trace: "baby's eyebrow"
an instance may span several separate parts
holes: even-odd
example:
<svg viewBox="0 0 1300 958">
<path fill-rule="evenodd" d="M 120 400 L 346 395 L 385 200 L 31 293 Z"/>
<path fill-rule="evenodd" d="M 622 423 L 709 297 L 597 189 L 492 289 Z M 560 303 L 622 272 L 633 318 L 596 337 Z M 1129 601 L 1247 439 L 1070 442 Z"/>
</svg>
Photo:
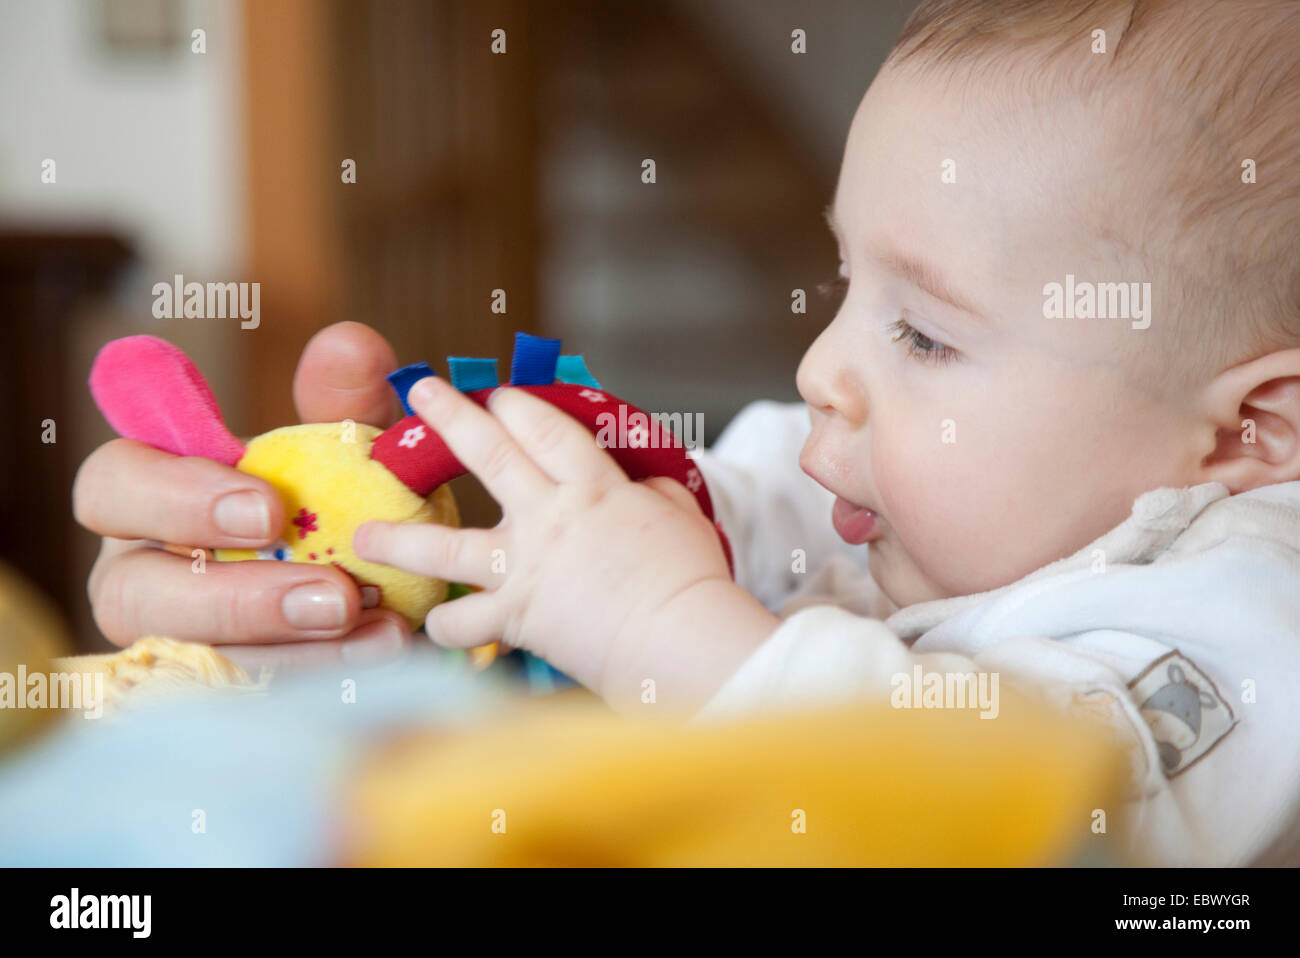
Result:
<svg viewBox="0 0 1300 958">
<path fill-rule="evenodd" d="M 979 319 L 984 319 L 985 315 L 980 309 L 955 291 L 940 271 L 928 262 L 892 248 L 882 247 L 868 251 L 870 256 L 884 267 L 929 295 Z"/>
<path fill-rule="evenodd" d="M 983 311 L 955 292 L 942 274 L 928 262 L 887 247 L 878 247 L 868 252 L 879 264 L 928 294 L 978 319 L 986 319 Z M 834 211 L 834 200 L 823 210 L 823 215 L 833 234 L 842 242 L 844 235 Z"/>
</svg>

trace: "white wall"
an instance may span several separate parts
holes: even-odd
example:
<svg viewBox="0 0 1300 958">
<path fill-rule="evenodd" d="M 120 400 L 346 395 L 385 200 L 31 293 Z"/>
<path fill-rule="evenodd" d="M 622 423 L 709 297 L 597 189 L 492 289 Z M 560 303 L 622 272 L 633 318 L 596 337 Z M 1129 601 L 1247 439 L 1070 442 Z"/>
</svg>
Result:
<svg viewBox="0 0 1300 958">
<path fill-rule="evenodd" d="M 165 55 L 116 53 L 102 41 L 100 0 L 0 0 L 0 225 L 107 225 L 132 239 L 151 273 L 185 272 L 198 279 L 230 273 L 243 262 L 245 246 L 239 4 L 230 0 L 182 0 L 178 4 L 182 45 Z M 188 37 L 195 26 L 207 30 L 207 53 L 191 53 Z M 47 157 L 57 162 L 57 183 L 41 183 L 41 163 Z"/>
</svg>

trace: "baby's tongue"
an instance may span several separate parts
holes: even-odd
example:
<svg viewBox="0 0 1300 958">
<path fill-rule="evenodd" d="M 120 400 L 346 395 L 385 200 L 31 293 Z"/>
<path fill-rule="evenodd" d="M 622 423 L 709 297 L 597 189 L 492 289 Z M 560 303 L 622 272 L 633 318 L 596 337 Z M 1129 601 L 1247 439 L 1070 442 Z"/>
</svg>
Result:
<svg viewBox="0 0 1300 958">
<path fill-rule="evenodd" d="M 832 523 L 840 537 L 851 544 L 861 544 L 869 540 L 876 528 L 877 522 L 876 514 L 869 509 L 859 506 L 837 496 L 832 512 Z"/>
</svg>

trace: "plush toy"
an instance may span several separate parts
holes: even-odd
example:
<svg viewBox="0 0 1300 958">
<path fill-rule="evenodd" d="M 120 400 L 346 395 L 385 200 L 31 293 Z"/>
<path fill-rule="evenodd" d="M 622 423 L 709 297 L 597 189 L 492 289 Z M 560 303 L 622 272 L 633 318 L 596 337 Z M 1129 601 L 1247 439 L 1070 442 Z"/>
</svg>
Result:
<svg viewBox="0 0 1300 958">
<path fill-rule="evenodd" d="M 177 455 L 206 457 L 267 480 L 282 497 L 287 518 L 279 540 L 262 550 L 217 549 L 214 556 L 221 561 L 260 559 L 331 564 L 351 575 L 361 589 L 364 606 L 391 608 L 418 628 L 431 608 L 448 597 L 448 583 L 359 559 L 352 550 L 353 531 L 365 520 L 459 524 L 454 499 L 446 483 L 466 471 L 439 436 L 410 411 L 405 396 L 415 381 L 434 374 L 425 362 L 405 367 L 388 376 L 408 416 L 385 430 L 354 422 L 305 424 L 272 430 L 244 444 L 228 431 L 207 382 L 182 350 L 156 336 L 138 335 L 109 342 L 100 350 L 90 373 L 90 390 L 103 415 L 119 434 Z M 523 388 L 572 415 L 598 437 L 632 480 L 664 475 L 678 480 L 695 495 L 705 515 L 712 519 L 712 507 L 704 480 L 678 439 L 656 419 L 603 391 L 586 369 L 582 356 L 560 356 L 560 341 L 518 333 L 509 384 Z M 453 357 L 448 359 L 452 384 L 481 405 L 498 385 L 495 360 Z M 717 530 L 729 564 L 732 556 L 721 528 Z"/>
<path fill-rule="evenodd" d="M 459 524 L 454 499 L 446 487 L 415 493 L 370 453 L 382 430 L 360 423 L 314 423 L 275 429 L 243 444 L 225 426 L 218 406 L 203 376 L 179 348 L 154 336 L 134 336 L 109 342 L 99 351 L 90 375 L 90 390 L 104 417 L 119 434 L 177 455 L 205 457 L 260 477 L 274 486 L 284 502 L 286 521 L 278 540 L 262 550 L 217 549 L 214 556 L 220 561 L 260 559 L 332 564 L 356 579 L 365 607 L 383 606 L 401 614 L 414 628 L 447 593 L 447 583 L 357 558 L 352 549 L 353 532 L 362 521 L 373 519 Z"/>
</svg>

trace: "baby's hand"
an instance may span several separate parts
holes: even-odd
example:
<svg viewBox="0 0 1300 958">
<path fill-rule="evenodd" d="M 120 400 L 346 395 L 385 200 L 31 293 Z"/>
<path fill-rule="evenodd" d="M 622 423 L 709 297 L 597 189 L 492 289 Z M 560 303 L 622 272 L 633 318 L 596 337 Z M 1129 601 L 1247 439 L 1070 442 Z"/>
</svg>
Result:
<svg viewBox="0 0 1300 958">
<path fill-rule="evenodd" d="M 637 708 L 648 701 L 691 707 L 702 703 L 776 625 L 776 620 L 733 582 L 712 524 L 701 512 L 693 495 L 674 480 L 660 478 L 634 483 L 576 420 L 521 390 L 501 388 L 490 397 L 486 412 L 442 380 L 430 376 L 411 388 L 407 402 L 502 505 L 504 519 L 492 530 L 371 522 L 360 527 L 353 542 L 358 556 L 431 576 L 481 586 L 485 590 L 433 608 L 425 629 L 441 645 L 465 649 L 497 640 L 534 652 L 620 708 Z"/>
</svg>

